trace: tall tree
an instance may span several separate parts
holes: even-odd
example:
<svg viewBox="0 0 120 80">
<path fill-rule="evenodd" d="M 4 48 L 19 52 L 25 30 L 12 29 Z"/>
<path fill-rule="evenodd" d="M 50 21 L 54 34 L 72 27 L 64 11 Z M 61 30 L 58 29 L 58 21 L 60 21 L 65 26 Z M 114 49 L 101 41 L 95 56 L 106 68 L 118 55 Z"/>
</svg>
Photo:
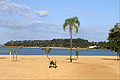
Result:
<svg viewBox="0 0 120 80">
<path fill-rule="evenodd" d="M 76 33 L 78 33 L 78 28 L 80 25 L 80 23 L 77 17 L 72 17 L 74 18 L 70 18 L 66 19 L 64 25 L 63 23 L 63 28 L 65 32 L 66 27 L 69 26 L 70 38 L 71 36 L 70 43 L 70 62 L 72 62 L 72 32 L 73 26 L 76 30 Z"/>
<path fill-rule="evenodd" d="M 108 49 L 111 49 L 109 50 L 117 52 L 117 57 L 119 55 L 120 57 L 120 24 L 119 26 L 120 23 L 116 23 L 116 26 L 115 24 L 113 29 L 112 27 L 109 33 L 108 40 L 109 40 L 108 43 Z"/>
<path fill-rule="evenodd" d="M 16 53 L 16 60 L 17 62 L 17 57 L 19 50 L 16 49 L 15 51 Z"/>
<path fill-rule="evenodd" d="M 46 52 L 47 56 L 48 59 L 48 53 L 52 52 L 52 49 L 50 48 L 46 48 L 48 47 L 40 49 L 43 50 Z"/>
<path fill-rule="evenodd" d="M 12 54 L 13 52 L 13 59 L 14 61 L 14 56 L 16 51 L 15 51 L 14 47 L 13 49 L 11 49 Z"/>
<path fill-rule="evenodd" d="M 19 49 L 20 49 L 20 53 L 22 53 L 23 46 L 20 46 Z"/>
</svg>

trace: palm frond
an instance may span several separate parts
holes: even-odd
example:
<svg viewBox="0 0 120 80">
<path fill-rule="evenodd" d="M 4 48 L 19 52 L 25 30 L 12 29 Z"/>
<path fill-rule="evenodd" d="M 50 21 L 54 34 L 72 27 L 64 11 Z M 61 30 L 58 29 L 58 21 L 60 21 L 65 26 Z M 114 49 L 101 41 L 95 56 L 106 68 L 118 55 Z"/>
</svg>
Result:
<svg viewBox="0 0 120 80">
<path fill-rule="evenodd" d="M 64 24 L 63 25 L 63 31 L 64 29 L 64 32 L 66 27 L 71 25 L 73 23 L 73 19 L 71 18 L 67 18 L 69 19 L 66 19 Z"/>
<path fill-rule="evenodd" d="M 76 53 L 79 53 L 79 51 L 76 51 Z"/>
<path fill-rule="evenodd" d="M 45 48 L 40 49 L 43 50 L 45 50 Z"/>
<path fill-rule="evenodd" d="M 78 17 L 72 17 L 74 18 L 70 18 L 66 19 L 64 24 L 63 25 L 64 32 L 67 25 L 68 27 L 69 25 L 69 32 L 71 33 L 72 30 L 71 25 L 73 27 L 74 26 L 76 30 L 76 33 L 78 33 L 78 28 L 80 25 L 80 21 L 79 23 Z"/>
<path fill-rule="evenodd" d="M 79 26 L 80 26 L 80 21 L 79 23 L 78 17 L 73 17 L 73 22 Z"/>
<path fill-rule="evenodd" d="M 76 51 L 76 56 L 79 55 L 79 51 Z"/>
<path fill-rule="evenodd" d="M 78 25 L 77 27 L 74 23 L 75 30 L 76 28 L 76 33 L 78 33 Z"/>
<path fill-rule="evenodd" d="M 68 23 L 64 23 L 63 25 L 63 29 L 65 32 L 65 29 L 68 25 Z"/>
</svg>

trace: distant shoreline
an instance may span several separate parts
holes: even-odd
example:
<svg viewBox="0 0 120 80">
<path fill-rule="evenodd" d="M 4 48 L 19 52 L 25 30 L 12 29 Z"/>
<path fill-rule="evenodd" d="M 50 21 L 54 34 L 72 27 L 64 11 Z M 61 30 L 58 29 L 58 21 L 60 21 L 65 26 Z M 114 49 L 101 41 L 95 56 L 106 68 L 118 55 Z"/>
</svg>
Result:
<svg viewBox="0 0 120 80">
<path fill-rule="evenodd" d="M 81 49 L 94 50 L 108 50 L 106 49 L 96 49 L 84 48 L 72 48 L 73 49 Z M 50 47 L 48 48 L 60 49 L 70 49 L 70 48 L 64 47 Z M 23 47 L 26 48 L 46 48 L 44 47 Z M 2 46 L 5 47 L 21 47 L 19 46 Z"/>
</svg>

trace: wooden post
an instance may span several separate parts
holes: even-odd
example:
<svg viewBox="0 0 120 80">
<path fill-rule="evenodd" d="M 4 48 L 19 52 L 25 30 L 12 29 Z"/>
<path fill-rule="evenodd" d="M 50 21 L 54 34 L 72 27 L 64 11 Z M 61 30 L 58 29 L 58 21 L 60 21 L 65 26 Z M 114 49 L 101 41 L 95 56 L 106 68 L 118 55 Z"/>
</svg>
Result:
<svg viewBox="0 0 120 80">
<path fill-rule="evenodd" d="M 10 53 L 10 59 L 9 59 L 11 63 L 11 51 Z"/>
<path fill-rule="evenodd" d="M 15 49 L 13 47 L 13 60 L 14 62 L 14 57 Z"/>
<path fill-rule="evenodd" d="M 16 52 L 16 62 L 17 60 L 17 50 Z"/>
</svg>

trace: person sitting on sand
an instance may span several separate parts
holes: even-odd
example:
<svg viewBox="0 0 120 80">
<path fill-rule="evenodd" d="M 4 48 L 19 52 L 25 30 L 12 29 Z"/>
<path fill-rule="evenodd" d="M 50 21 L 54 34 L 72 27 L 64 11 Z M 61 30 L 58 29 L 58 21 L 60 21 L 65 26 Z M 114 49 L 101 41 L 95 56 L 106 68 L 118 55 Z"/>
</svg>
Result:
<svg viewBox="0 0 120 80">
<path fill-rule="evenodd" d="M 57 67 L 56 64 L 56 58 L 55 61 L 51 60 L 50 63 L 50 64 L 49 68 L 53 67 L 56 68 Z"/>
</svg>

